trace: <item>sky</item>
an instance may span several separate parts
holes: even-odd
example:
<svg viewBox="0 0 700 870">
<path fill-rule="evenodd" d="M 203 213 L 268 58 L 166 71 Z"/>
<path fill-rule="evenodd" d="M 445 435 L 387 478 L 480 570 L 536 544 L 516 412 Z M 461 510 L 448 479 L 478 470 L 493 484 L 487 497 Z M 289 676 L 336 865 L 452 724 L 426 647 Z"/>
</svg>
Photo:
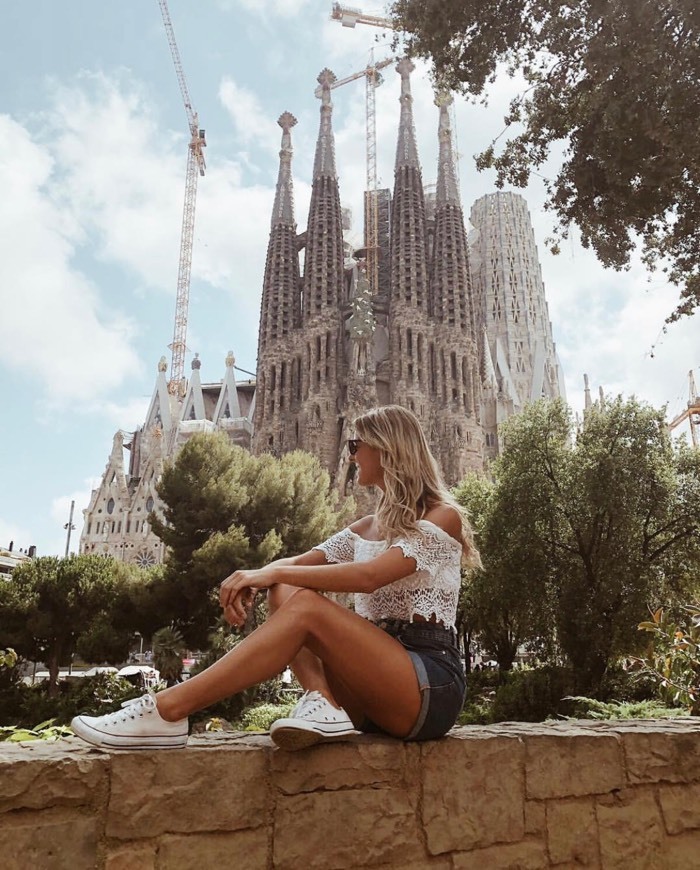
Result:
<svg viewBox="0 0 700 870">
<path fill-rule="evenodd" d="M 132 431 L 143 422 L 155 383 L 158 362 L 172 341 L 188 136 L 187 122 L 157 0 L 96 3 L 92 0 L 0 0 L 0 311 L 0 546 L 36 547 L 39 555 L 64 554 L 71 500 L 76 504 L 70 551 L 77 551 L 83 511 L 104 469 L 116 430 Z M 287 110 L 299 120 L 293 130 L 295 205 L 299 231 L 305 229 L 320 103 L 314 96 L 317 74 L 327 66 L 341 79 L 365 68 L 373 49 L 377 62 L 390 54 L 389 35 L 373 27 L 346 28 L 330 19 L 331 0 L 169 0 L 170 12 L 192 102 L 207 137 L 207 174 L 199 180 L 187 342 L 186 372 L 195 351 L 201 356 L 203 381 L 220 381 L 229 349 L 242 369 L 255 372 L 259 307 L 281 135 L 276 119 Z M 604 269 L 573 235 L 556 258 L 544 246 L 553 228 L 552 214 L 544 210 L 543 179 L 537 176 L 525 191 L 537 240 L 553 332 L 565 376 L 567 397 L 575 412 L 583 407 L 583 373 L 588 373 L 594 392 L 634 395 L 675 415 L 688 401 L 688 372 L 698 366 L 697 317 L 662 330 L 665 316 L 674 308 L 678 292 L 636 264 L 626 273 Z M 494 174 L 476 172 L 473 157 L 501 133 L 507 104 L 520 88 L 517 79 L 498 78 L 486 107 L 456 98 L 455 111 L 461 194 L 466 216 L 476 198 L 496 190 Z M 365 90 L 362 78 L 333 90 L 334 123 L 341 202 L 352 210 L 357 241 L 361 239 L 362 194 L 365 182 Z M 399 78 L 391 65 L 376 95 L 379 185 L 392 187 L 399 109 Z M 412 81 L 418 144 L 425 184 L 437 180 L 437 117 L 427 67 L 419 62 Z M 383 14 L 383 3 L 357 1 L 364 11 Z M 555 159 L 540 174 L 556 173 Z"/>
</svg>

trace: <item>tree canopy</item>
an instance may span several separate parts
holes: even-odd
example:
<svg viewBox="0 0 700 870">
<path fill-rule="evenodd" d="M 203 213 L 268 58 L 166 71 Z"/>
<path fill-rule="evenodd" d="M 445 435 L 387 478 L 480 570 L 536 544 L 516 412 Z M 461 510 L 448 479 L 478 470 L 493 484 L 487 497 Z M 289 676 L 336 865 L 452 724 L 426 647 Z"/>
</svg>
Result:
<svg viewBox="0 0 700 870">
<path fill-rule="evenodd" d="M 225 578 L 236 569 L 259 567 L 274 559 L 306 551 L 342 525 L 351 504 L 337 508 L 329 477 L 316 458 L 299 450 L 277 458 L 268 454 L 256 456 L 232 443 L 224 433 L 196 434 L 182 447 L 174 462 L 166 468 L 158 485 L 158 491 L 165 505 L 163 519 L 152 513 L 149 518 L 154 531 L 169 548 L 162 582 L 156 585 L 161 603 L 162 625 L 172 624 L 181 631 L 185 641 L 193 647 L 203 647 L 220 611 L 213 592 Z"/>
<path fill-rule="evenodd" d="M 133 632 L 114 615 L 123 608 L 121 600 L 128 595 L 129 569 L 109 558 L 95 555 L 75 555 L 67 558 L 41 557 L 22 564 L 15 569 L 9 582 L 0 584 L 0 646 L 10 645 L 26 658 L 45 661 L 49 671 L 51 694 L 57 691 L 59 666 L 68 664 L 76 651 L 95 662 L 121 663 L 126 659 Z"/>
<path fill-rule="evenodd" d="M 495 652 L 506 654 L 508 639 L 555 642 L 572 664 L 581 689 L 594 688 L 614 656 L 633 653 L 642 641 L 636 627 L 646 616 L 648 607 L 684 597 L 700 566 L 700 452 L 683 447 L 672 448 L 662 413 L 633 399 L 616 398 L 587 410 L 583 427 L 578 431 L 564 402 L 536 402 L 504 426 L 505 448 L 494 466 L 495 483 L 489 492 L 464 485 L 458 493 L 460 500 L 481 514 L 476 527 L 485 570 L 474 577 L 471 594 L 478 627 Z"/>
<path fill-rule="evenodd" d="M 396 0 L 391 6 L 397 29 L 406 32 L 408 52 L 431 60 L 438 86 L 477 97 L 486 95 L 499 67 L 525 80 L 522 93 L 512 102 L 504 123 L 511 136 L 498 153 L 494 141 L 476 158 L 479 168 L 496 168 L 498 185 L 526 186 L 531 173 L 543 165 L 557 142 L 564 146 L 563 162 L 556 178 L 547 180 L 547 206 L 557 215 L 557 234 L 564 239 L 573 223 L 580 228 L 583 246 L 592 247 L 603 264 L 619 269 L 628 265 L 637 239 L 641 239 L 646 265 L 666 270 L 669 280 L 680 288 L 680 301 L 669 322 L 693 311 L 700 303 L 700 143 L 696 130 L 700 109 L 700 4 L 695 0 L 584 0 L 561 2 L 546 0 Z"/>
</svg>

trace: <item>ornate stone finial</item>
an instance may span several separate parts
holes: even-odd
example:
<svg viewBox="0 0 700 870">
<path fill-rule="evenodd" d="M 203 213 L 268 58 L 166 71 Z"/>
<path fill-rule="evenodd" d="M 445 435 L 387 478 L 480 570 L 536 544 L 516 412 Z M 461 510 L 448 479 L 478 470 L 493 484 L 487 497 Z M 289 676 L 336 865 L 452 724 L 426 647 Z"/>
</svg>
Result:
<svg viewBox="0 0 700 870">
<path fill-rule="evenodd" d="M 277 122 L 280 127 L 286 132 L 292 129 L 298 122 L 295 116 L 286 110 L 280 117 Z"/>
<path fill-rule="evenodd" d="M 165 356 L 161 356 L 161 357 L 158 364 L 158 370 L 159 372 L 163 372 L 167 371 L 167 361 Z"/>
<path fill-rule="evenodd" d="M 192 370 L 199 370 L 201 367 L 201 361 L 199 358 L 199 354 L 195 352 L 191 365 Z"/>
<path fill-rule="evenodd" d="M 233 368 L 235 364 L 235 358 L 233 353 L 230 349 L 225 359 L 225 363 L 227 368 Z"/>
<path fill-rule="evenodd" d="M 443 106 L 449 107 L 454 101 L 452 93 L 448 91 L 442 90 L 437 90 L 435 93 L 434 102 L 437 107 L 440 108 Z"/>
<path fill-rule="evenodd" d="M 407 79 L 410 75 L 415 69 L 415 66 L 409 57 L 402 57 L 399 61 L 396 68 L 397 72 L 401 75 L 402 79 Z"/>
<path fill-rule="evenodd" d="M 329 68 L 324 68 L 317 78 L 320 86 L 315 93 L 322 101 L 322 106 L 326 107 L 330 107 L 331 101 L 330 91 L 333 84 L 338 78 L 334 74 Z"/>
</svg>

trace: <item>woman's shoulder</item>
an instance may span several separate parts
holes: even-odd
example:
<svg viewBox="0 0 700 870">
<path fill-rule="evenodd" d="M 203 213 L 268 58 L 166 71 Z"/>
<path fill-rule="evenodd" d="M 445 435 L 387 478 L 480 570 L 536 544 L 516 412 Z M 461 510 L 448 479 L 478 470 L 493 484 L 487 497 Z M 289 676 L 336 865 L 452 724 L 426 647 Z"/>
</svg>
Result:
<svg viewBox="0 0 700 870">
<path fill-rule="evenodd" d="M 348 528 L 354 533 L 363 538 L 373 527 L 375 519 L 375 515 L 371 515 L 368 515 L 361 518 L 352 523 Z"/>
<path fill-rule="evenodd" d="M 456 541 L 461 542 L 463 535 L 463 525 L 462 516 L 456 508 L 448 504 L 439 504 L 431 508 L 425 515 L 423 519 L 440 528 Z"/>
</svg>

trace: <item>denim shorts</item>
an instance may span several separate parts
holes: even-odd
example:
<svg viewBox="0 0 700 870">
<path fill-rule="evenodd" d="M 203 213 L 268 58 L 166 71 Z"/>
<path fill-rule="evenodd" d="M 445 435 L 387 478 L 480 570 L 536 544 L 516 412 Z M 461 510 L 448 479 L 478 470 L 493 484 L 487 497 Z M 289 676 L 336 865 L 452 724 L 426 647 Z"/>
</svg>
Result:
<svg viewBox="0 0 700 870">
<path fill-rule="evenodd" d="M 407 651 L 414 665 L 421 693 L 421 705 L 417 721 L 404 740 L 417 741 L 435 739 L 444 735 L 454 724 L 463 706 L 466 688 L 465 674 L 460 654 L 456 644 L 456 631 L 433 623 L 386 619 L 375 624 L 398 640 Z M 367 717 L 358 729 L 367 733 L 386 733 Z"/>
</svg>

